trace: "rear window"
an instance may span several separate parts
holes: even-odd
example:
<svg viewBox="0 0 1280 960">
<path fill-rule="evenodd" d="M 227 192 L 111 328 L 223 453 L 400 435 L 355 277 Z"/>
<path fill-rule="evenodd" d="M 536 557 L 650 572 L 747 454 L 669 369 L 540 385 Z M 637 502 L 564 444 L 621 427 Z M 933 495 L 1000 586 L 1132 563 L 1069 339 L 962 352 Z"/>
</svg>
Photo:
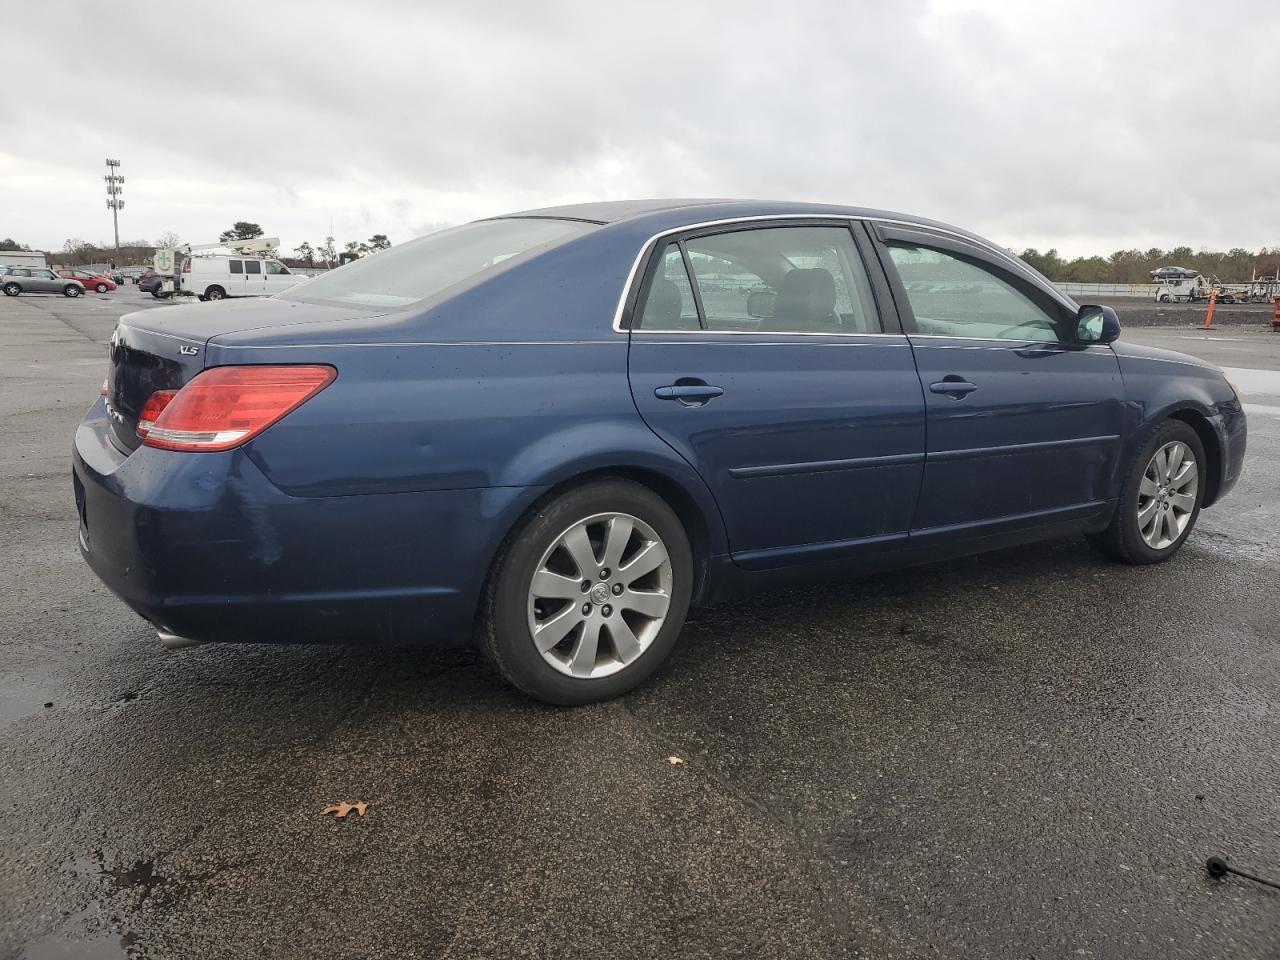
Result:
<svg viewBox="0 0 1280 960">
<path fill-rule="evenodd" d="M 405 306 L 426 299 L 458 283 L 481 275 L 513 257 L 578 236 L 594 228 L 594 224 L 554 219 L 501 219 L 476 222 L 431 234 L 350 263 L 291 288 L 286 298 L 392 308 Z"/>
</svg>

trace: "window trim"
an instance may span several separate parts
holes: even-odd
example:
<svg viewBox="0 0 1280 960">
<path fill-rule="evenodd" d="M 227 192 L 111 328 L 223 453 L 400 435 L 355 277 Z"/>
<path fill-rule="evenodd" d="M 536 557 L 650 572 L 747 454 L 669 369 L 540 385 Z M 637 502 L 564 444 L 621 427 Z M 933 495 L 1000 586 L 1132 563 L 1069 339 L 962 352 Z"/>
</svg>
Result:
<svg viewBox="0 0 1280 960">
<path fill-rule="evenodd" d="M 743 336 L 856 338 L 861 337 L 903 337 L 899 321 L 891 299 L 887 304 L 882 287 L 883 279 L 876 276 L 884 268 L 870 256 L 874 251 L 866 249 L 855 225 L 867 218 L 836 215 L 777 214 L 712 221 L 673 228 L 650 237 L 642 247 L 633 264 L 617 308 L 612 328 L 616 333 L 659 335 Z M 848 231 L 850 243 L 863 268 L 882 329 L 879 333 L 777 330 L 708 330 L 697 281 L 684 242 L 710 236 L 756 229 L 783 229 L 792 227 L 810 227 L 843 228 Z M 664 330 L 636 327 L 662 255 L 673 241 L 679 246 L 695 299 L 700 327 L 696 330 Z"/>
<path fill-rule="evenodd" d="M 1018 262 L 1008 252 L 985 240 L 945 227 L 885 216 L 832 213 L 828 214 L 766 214 L 706 221 L 669 228 L 652 235 L 639 248 L 620 293 L 611 328 L 617 334 L 643 334 L 647 331 L 631 329 L 649 264 L 661 240 L 679 234 L 722 226 L 729 227 L 742 224 L 790 222 L 827 225 L 839 223 L 849 224 L 866 262 L 868 252 L 862 245 L 855 224 L 861 224 L 872 252 L 881 260 L 879 272 L 871 269 L 873 289 L 886 282 L 891 303 L 897 306 L 894 316 L 899 319 L 903 316 L 900 290 L 896 289 L 896 276 L 884 267 L 878 232 L 899 227 L 961 241 L 1015 269 Z M 1027 280 L 1069 312 L 1078 309 L 1073 301 L 1055 287 L 1028 276 Z M 790 332 L 777 334 L 783 336 L 883 336 L 902 337 L 906 331 L 904 327 L 900 332 L 876 334 L 813 334 Z M 877 302 L 883 318 L 885 304 Z M 687 335 L 696 331 L 668 331 Z M 736 335 L 725 332 L 716 335 Z"/>
</svg>

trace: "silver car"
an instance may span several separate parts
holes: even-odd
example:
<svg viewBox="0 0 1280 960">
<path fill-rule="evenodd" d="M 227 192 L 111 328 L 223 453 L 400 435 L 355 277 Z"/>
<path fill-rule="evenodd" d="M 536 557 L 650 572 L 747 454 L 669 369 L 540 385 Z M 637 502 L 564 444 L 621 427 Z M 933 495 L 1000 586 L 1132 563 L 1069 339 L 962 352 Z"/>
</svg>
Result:
<svg viewBox="0 0 1280 960">
<path fill-rule="evenodd" d="M 17 296 L 23 293 L 59 293 L 69 297 L 76 297 L 86 292 L 83 284 L 78 280 L 61 277 L 48 268 L 7 266 L 0 268 L 0 288 L 6 296 Z"/>
</svg>

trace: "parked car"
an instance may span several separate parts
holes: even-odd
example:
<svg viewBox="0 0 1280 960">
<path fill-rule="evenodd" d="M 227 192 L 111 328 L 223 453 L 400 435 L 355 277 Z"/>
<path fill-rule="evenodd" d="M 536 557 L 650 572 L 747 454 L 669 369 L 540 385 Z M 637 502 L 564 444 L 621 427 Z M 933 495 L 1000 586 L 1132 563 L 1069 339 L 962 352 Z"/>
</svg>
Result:
<svg viewBox="0 0 1280 960">
<path fill-rule="evenodd" d="M 274 259 L 227 256 L 193 256 L 186 259 L 183 265 L 182 284 L 185 289 L 192 291 L 202 300 L 220 300 L 231 297 L 272 296 L 295 285 L 306 278 L 292 273 L 285 265 Z"/>
<path fill-rule="evenodd" d="M 60 277 L 78 280 L 86 290 L 93 290 L 99 293 L 104 293 L 115 290 L 117 286 L 116 282 L 109 277 L 80 270 L 66 269 L 58 271 Z"/>
<path fill-rule="evenodd" d="M 393 247 L 262 301 L 124 316 L 112 339 L 108 382 L 77 432 L 73 465 L 81 550 L 91 568 L 173 648 L 206 641 L 477 643 L 499 671 L 521 690 L 557 705 L 614 697 L 651 676 L 676 642 L 690 606 L 778 582 L 846 576 L 1082 533 L 1106 555 L 1133 565 L 1166 561 L 1241 475 L 1246 419 L 1237 393 L 1213 365 L 1181 354 L 1119 342 L 1119 320 L 1109 307 L 1077 304 L 1000 246 L 939 222 L 854 208 L 740 201 L 648 202 L 562 207 L 479 221 Z"/>
<path fill-rule="evenodd" d="M 0 288 L 6 296 L 16 296 L 26 293 L 60 293 L 67 297 L 78 297 L 86 291 L 79 280 L 64 278 L 47 268 L 5 266 L 0 268 Z"/>
<path fill-rule="evenodd" d="M 175 280 L 174 274 L 160 274 L 149 271 L 141 276 L 138 283 L 140 292 L 151 293 L 154 297 L 162 299 L 172 295 L 163 291 L 162 286 L 165 280 Z"/>
</svg>

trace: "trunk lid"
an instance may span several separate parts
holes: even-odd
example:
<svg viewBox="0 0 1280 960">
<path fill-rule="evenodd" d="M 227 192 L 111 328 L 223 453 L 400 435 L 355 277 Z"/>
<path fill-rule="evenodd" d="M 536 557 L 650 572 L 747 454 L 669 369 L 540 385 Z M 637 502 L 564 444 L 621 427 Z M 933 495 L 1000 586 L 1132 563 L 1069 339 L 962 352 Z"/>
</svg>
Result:
<svg viewBox="0 0 1280 960">
<path fill-rule="evenodd" d="M 113 439 L 124 452 L 132 452 L 142 443 L 136 432 L 140 412 L 152 393 L 159 390 L 177 390 L 204 368 L 204 341 L 145 329 L 127 322 L 142 315 L 132 315 L 122 319 L 113 333 L 110 343 L 106 401 Z"/>
<path fill-rule="evenodd" d="M 120 320 L 110 342 L 106 400 L 113 439 L 123 452 L 132 452 L 142 444 L 136 432 L 139 416 L 146 402 L 156 390 L 178 390 L 205 368 L 207 346 L 210 338 L 238 332 L 368 317 L 374 313 L 343 307 L 333 307 L 259 298 L 219 304 L 177 304 L 126 315 Z"/>
</svg>

